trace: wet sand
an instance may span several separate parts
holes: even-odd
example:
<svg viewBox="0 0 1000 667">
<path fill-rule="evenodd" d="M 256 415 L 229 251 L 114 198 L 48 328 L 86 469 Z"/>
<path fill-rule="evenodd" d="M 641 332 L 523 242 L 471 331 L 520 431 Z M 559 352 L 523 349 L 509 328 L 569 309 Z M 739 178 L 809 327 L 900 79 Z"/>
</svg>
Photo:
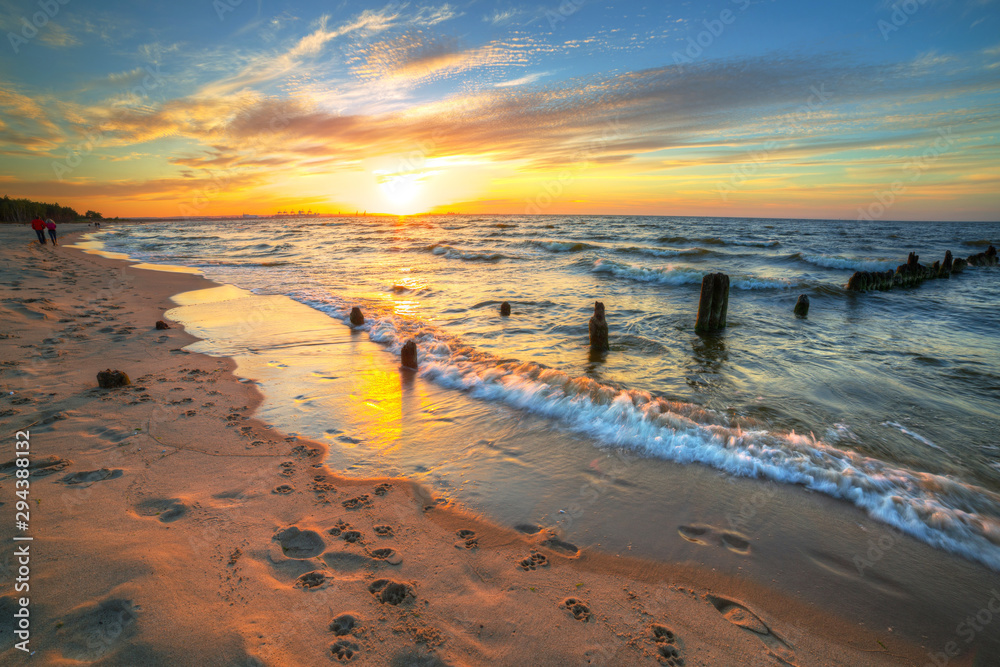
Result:
<svg viewBox="0 0 1000 667">
<path fill-rule="evenodd" d="M 754 494 L 773 487 L 748 480 L 727 481 L 704 468 L 675 466 L 678 496 L 662 508 L 635 508 L 633 520 L 650 526 L 641 559 L 616 546 L 627 528 L 590 517 L 593 547 L 574 544 L 558 525 L 514 524 L 533 510 L 476 515 L 411 479 L 345 476 L 325 463 L 337 461 L 336 438 L 358 432 L 407 448 L 413 439 L 451 436 L 451 431 L 409 427 L 404 417 L 436 390 L 384 361 L 369 345 L 331 327 L 316 352 L 340 372 L 329 393 L 342 433 L 316 440 L 287 435 L 254 417 L 263 399 L 254 383 L 236 380 L 236 360 L 185 350 L 197 339 L 174 322 L 168 331 L 153 328 L 167 311 L 232 333 L 288 324 L 276 314 L 289 305 L 244 296 L 218 301 L 217 285 L 195 275 L 142 269 L 67 247 L 37 246 L 23 226 L 0 226 L 4 248 L 2 269 L 4 334 L 0 347 L 5 462 L 14 459 L 15 430 L 31 431 L 31 528 L 14 531 L 14 467 L 2 468 L 4 570 L 14 572 L 13 535 L 31 535 L 30 646 L 40 664 L 163 665 L 324 665 L 343 660 L 372 665 L 684 664 L 689 665 L 922 665 L 953 641 L 960 650 L 947 664 L 986 664 L 998 654 L 987 624 L 967 642 L 958 627 L 965 615 L 988 607 L 995 574 L 901 537 L 872 564 L 879 577 L 856 575 L 850 554 L 873 523 L 848 505 L 791 489 L 768 490 L 758 508 Z M 791 528 L 813 524 L 817 567 L 833 573 L 806 596 L 795 592 L 803 576 L 786 570 L 782 550 L 803 550 L 813 535 L 785 527 L 781 516 L 799 516 Z M 108 366 L 126 371 L 134 384 L 124 389 L 98 390 L 94 375 Z M 0 598 L 5 638 L 18 602 L 9 587 Z M 16 664 L 28 656 L 7 643 L 0 650 L 4 663 Z M 750 502 L 739 531 L 720 520 Z M 852 605 L 865 615 L 883 618 L 884 628 L 842 612 Z M 367 403 L 371 397 L 399 400 L 391 413 Z M 316 337 L 317 329 L 296 318 L 296 335 Z"/>
</svg>

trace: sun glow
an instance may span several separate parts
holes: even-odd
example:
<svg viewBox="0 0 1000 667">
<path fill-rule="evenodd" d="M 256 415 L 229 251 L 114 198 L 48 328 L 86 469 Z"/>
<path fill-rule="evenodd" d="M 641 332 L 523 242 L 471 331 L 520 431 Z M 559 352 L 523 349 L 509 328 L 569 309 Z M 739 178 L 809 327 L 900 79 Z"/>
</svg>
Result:
<svg viewBox="0 0 1000 667">
<path fill-rule="evenodd" d="M 426 203 L 424 199 L 424 183 L 426 179 L 425 175 L 409 172 L 395 173 L 375 172 L 380 193 L 386 208 L 386 212 L 398 215 L 409 215 L 419 213 L 426 209 Z"/>
</svg>

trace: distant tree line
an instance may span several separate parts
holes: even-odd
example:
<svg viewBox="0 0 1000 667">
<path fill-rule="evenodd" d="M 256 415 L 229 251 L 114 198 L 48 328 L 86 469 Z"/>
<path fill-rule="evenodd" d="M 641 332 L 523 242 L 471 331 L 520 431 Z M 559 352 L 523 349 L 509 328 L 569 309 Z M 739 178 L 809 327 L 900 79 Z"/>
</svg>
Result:
<svg viewBox="0 0 1000 667">
<path fill-rule="evenodd" d="M 0 203 L 0 222 L 28 222 L 36 217 L 44 219 L 50 218 L 57 222 L 71 222 L 83 218 L 91 220 L 102 220 L 103 216 L 97 212 L 89 210 L 82 217 L 73 207 L 61 206 L 57 203 L 53 204 L 33 201 L 28 199 L 13 199 L 5 195 Z"/>
</svg>

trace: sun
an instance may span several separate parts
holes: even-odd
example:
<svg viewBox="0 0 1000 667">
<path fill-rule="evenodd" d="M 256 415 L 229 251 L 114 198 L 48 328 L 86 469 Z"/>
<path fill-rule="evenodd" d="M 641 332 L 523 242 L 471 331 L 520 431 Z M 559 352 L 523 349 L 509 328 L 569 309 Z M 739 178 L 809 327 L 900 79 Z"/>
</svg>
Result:
<svg viewBox="0 0 1000 667">
<path fill-rule="evenodd" d="M 418 213 L 425 209 L 425 202 L 423 202 L 423 187 L 424 177 L 420 174 L 409 172 L 388 173 L 383 171 L 375 173 L 381 196 L 385 204 L 386 212 L 398 215 L 409 215 Z"/>
</svg>

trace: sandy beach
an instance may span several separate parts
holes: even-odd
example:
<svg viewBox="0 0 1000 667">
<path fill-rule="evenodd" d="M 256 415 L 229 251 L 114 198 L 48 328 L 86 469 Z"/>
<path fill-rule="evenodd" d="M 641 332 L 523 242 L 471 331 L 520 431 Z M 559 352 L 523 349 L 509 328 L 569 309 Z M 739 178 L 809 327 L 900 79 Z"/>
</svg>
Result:
<svg viewBox="0 0 1000 667">
<path fill-rule="evenodd" d="M 195 665 L 256 666 L 326 665 L 343 661 L 361 665 L 908 665 L 928 663 L 928 652 L 944 652 L 955 628 L 901 627 L 894 633 L 874 632 L 821 605 L 805 604 L 779 590 L 686 563 L 657 562 L 571 545 L 545 526 L 504 527 L 461 510 L 408 479 L 351 479 L 326 466 L 328 444 L 280 433 L 254 416 L 263 398 L 253 383 L 236 379 L 234 361 L 184 349 L 198 340 L 174 321 L 166 331 L 153 326 L 177 305 L 210 311 L 224 288 L 190 273 L 149 270 L 63 246 L 38 246 L 24 226 L 4 225 L 2 233 L 3 335 L 0 345 L 4 447 L 0 500 L 4 509 L 2 568 L 7 582 L 22 572 L 24 544 L 30 555 L 24 592 L 6 588 L 0 598 L 3 664 Z M 15 442 L 31 443 L 27 528 L 16 527 Z M 107 368 L 123 370 L 132 380 L 128 388 L 98 389 L 95 374 Z M 963 642 L 962 652 L 945 664 L 981 664 Z M 27 640 L 13 635 L 25 625 L 14 617 L 22 607 L 28 609 Z M 919 618 L 925 599 L 903 618 Z"/>
</svg>

